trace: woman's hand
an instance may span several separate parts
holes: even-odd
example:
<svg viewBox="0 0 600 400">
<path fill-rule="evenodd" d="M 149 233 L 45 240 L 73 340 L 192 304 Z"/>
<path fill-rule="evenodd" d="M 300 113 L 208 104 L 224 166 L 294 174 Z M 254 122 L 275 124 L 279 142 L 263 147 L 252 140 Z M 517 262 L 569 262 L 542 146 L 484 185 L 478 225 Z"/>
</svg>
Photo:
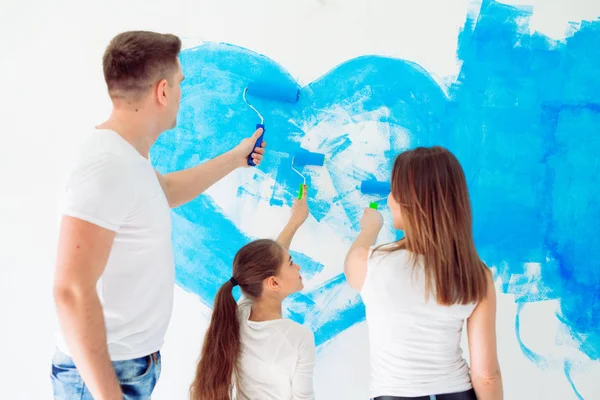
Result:
<svg viewBox="0 0 600 400">
<path fill-rule="evenodd" d="M 380 212 L 374 209 L 370 208 L 366 208 L 360 221 L 360 226 L 362 231 L 369 231 L 378 233 L 381 229 L 383 225 L 383 218 Z"/>
</svg>

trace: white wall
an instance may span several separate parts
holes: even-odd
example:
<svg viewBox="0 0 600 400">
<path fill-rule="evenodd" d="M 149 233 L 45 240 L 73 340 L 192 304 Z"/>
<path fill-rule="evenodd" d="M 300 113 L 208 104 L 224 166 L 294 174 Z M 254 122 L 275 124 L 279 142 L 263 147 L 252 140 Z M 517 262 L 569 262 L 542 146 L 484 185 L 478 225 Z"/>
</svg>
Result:
<svg viewBox="0 0 600 400">
<path fill-rule="evenodd" d="M 264 54 L 280 62 L 304 85 L 344 60 L 367 53 L 390 55 L 418 62 L 442 83 L 457 73 L 456 50 L 457 34 L 471 5 L 469 1 L 422 0 L 406 1 L 382 0 L 223 0 L 199 1 L 173 0 L 84 2 L 80 1 L 3 0 L 0 7 L 0 68 L 2 80 L 1 116 L 0 185 L 0 337 L 2 360 L 0 364 L 0 399 L 51 399 L 49 375 L 56 323 L 51 295 L 57 224 L 55 194 L 65 164 L 81 133 L 108 116 L 109 104 L 101 74 L 101 55 L 110 38 L 122 30 L 143 29 L 177 33 L 188 47 L 206 40 L 233 43 Z M 174 315 L 163 353 L 164 369 L 154 399 L 185 399 L 209 313 L 193 295 L 177 289 Z M 552 365 L 542 371 L 525 359 L 514 336 L 515 305 L 510 296 L 499 296 L 498 344 L 508 399 L 568 399 L 575 398 L 559 367 Z M 367 399 L 366 329 L 362 323 L 345 332 L 320 351 L 315 381 L 320 398 Z M 539 1 L 535 27 L 559 38 L 569 20 L 600 16 L 598 2 L 590 0 Z M 540 342 L 535 332 L 558 329 L 552 319 L 557 305 L 552 301 L 529 306 L 523 311 L 535 316 L 535 326 L 529 326 L 523 316 L 523 338 L 543 353 L 557 344 Z M 585 399 L 600 398 L 600 385 L 592 377 L 600 375 L 600 366 L 588 362 L 587 369 L 572 376 Z M 434 6 L 438 11 L 431 17 Z"/>
</svg>

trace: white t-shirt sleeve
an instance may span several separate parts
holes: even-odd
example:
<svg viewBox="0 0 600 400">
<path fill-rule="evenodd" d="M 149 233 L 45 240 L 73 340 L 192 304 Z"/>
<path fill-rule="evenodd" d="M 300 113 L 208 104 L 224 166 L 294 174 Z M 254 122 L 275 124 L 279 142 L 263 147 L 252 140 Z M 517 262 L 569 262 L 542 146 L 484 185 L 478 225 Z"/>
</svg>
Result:
<svg viewBox="0 0 600 400">
<path fill-rule="evenodd" d="M 297 400 L 314 399 L 313 378 L 316 355 L 314 336 L 311 330 L 303 327 L 303 336 L 300 343 L 298 359 L 296 369 L 292 381 L 292 399 Z"/>
<path fill-rule="evenodd" d="M 123 223 L 130 212 L 135 202 L 135 185 L 130 167 L 123 158 L 113 154 L 106 153 L 97 155 L 92 159 L 79 164 L 73 171 L 68 181 L 62 209 L 63 214 L 84 220 L 109 230 L 117 231 Z"/>
</svg>

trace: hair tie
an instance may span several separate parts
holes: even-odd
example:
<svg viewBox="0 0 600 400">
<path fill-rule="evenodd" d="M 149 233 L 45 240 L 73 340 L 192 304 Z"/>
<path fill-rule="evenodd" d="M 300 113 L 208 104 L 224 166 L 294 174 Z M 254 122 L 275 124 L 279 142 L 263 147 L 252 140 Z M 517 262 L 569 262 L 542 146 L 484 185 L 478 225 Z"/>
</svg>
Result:
<svg viewBox="0 0 600 400">
<path fill-rule="evenodd" d="M 232 277 L 231 277 L 229 281 L 231 282 L 234 287 L 238 285 L 237 281 Z"/>
</svg>

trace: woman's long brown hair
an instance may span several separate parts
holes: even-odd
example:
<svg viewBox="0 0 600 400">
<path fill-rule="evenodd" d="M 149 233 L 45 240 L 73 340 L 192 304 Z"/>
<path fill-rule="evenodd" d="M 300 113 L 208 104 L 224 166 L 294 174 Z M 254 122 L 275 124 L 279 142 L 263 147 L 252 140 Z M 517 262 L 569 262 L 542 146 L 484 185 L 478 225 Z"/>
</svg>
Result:
<svg viewBox="0 0 600 400">
<path fill-rule="evenodd" d="M 422 256 L 425 274 L 427 295 L 433 294 L 439 304 L 445 305 L 474 303 L 483 299 L 487 291 L 486 267 L 480 259 L 476 250 L 472 234 L 472 221 L 471 208 L 467 185 L 463 170 L 457 158 L 447 149 L 437 146 L 428 148 L 421 147 L 401 153 L 396 159 L 393 170 L 391 184 L 392 196 L 399 203 L 405 237 L 393 245 L 381 247 L 388 251 L 404 249 L 413 252 L 415 264 L 418 256 Z"/>
<path fill-rule="evenodd" d="M 237 374 L 237 364 L 240 351 L 240 329 L 237 312 L 237 305 L 232 292 L 234 285 L 229 280 L 221 286 L 216 296 L 211 321 L 206 334 L 200 359 L 197 365 L 195 378 L 190 388 L 190 400 L 231 400 L 234 384 L 234 379 Z M 266 239 L 262 239 L 250 243 L 241 248 L 234 257 L 232 276 L 245 294 L 251 298 L 261 297 L 264 280 L 277 274 L 283 262 L 283 249 L 277 242 Z"/>
</svg>

